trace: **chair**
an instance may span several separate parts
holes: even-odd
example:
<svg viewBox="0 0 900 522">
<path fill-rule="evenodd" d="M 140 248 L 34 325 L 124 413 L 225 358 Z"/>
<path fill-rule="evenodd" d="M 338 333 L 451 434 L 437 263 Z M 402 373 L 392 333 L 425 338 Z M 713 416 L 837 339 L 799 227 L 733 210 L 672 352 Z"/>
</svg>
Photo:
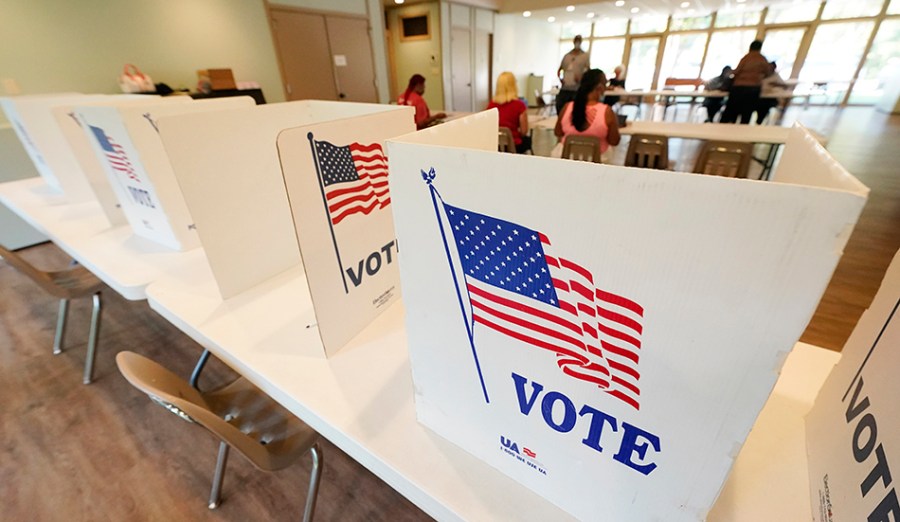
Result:
<svg viewBox="0 0 900 522">
<path fill-rule="evenodd" d="M 706 141 L 702 147 L 693 172 L 698 173 L 728 177 L 741 178 L 746 178 L 752 153 L 752 145 L 747 143 L 739 143 L 723 141 Z"/>
<path fill-rule="evenodd" d="M 512 132 L 507 127 L 499 127 L 498 134 L 498 151 L 501 152 L 516 153 L 516 148 Z"/>
<path fill-rule="evenodd" d="M 669 77 L 665 79 L 663 89 L 668 90 L 683 91 L 684 95 L 678 95 L 670 97 L 666 96 L 664 100 L 664 107 L 666 111 L 670 106 L 675 105 L 676 115 L 672 118 L 677 120 L 677 104 L 689 104 L 692 108 L 696 102 L 696 97 L 691 95 L 692 92 L 697 92 L 704 84 L 704 80 L 697 78 L 679 78 Z M 678 100 L 682 97 L 689 97 L 689 100 Z"/>
<path fill-rule="evenodd" d="M 0 256 L 10 265 L 29 278 L 49 294 L 60 299 L 56 333 L 54 338 L 53 353 L 58 355 L 63 351 L 69 301 L 71 299 L 92 296 L 93 305 L 83 377 L 83 383 L 88 384 L 92 381 L 95 356 L 101 317 L 101 300 L 100 293 L 103 283 L 84 267 L 77 266 L 61 271 L 41 271 L 16 254 L 0 246 Z"/>
<path fill-rule="evenodd" d="M 124 351 L 117 354 L 116 361 L 120 371 L 131 384 L 148 395 L 152 401 L 158 403 L 183 420 L 201 425 L 221 439 L 215 473 L 208 506 L 214 510 L 220 503 L 220 494 L 229 447 L 233 447 L 258 468 L 265 471 L 274 471 L 287 467 L 308 451 L 312 458 L 312 468 L 303 519 L 307 522 L 313 518 L 322 464 L 317 433 L 243 378 L 210 392 L 201 392 L 186 381 L 149 359 L 132 352 Z M 204 352 L 192 379 L 194 381 L 208 354 Z"/>
<path fill-rule="evenodd" d="M 593 136 L 573 135 L 566 136 L 561 158 L 588 162 L 601 163 L 601 157 L 600 142 L 598 138 Z"/>
<path fill-rule="evenodd" d="M 664 136 L 645 134 L 635 134 L 631 136 L 628 149 L 626 155 L 625 166 L 658 169 L 665 170 L 669 168 L 668 157 L 668 138 Z"/>
<path fill-rule="evenodd" d="M 621 115 L 625 107 L 635 107 L 635 113 L 631 120 L 639 120 L 641 116 L 641 106 L 642 98 L 639 94 L 634 96 L 621 96 L 618 105 L 616 114 Z M 643 89 L 636 89 L 633 91 L 638 92 Z"/>
<path fill-rule="evenodd" d="M 538 114 L 545 116 L 551 116 L 555 111 L 555 106 L 551 104 L 547 104 L 542 95 L 539 89 L 535 89 L 534 94 L 536 105 L 538 109 Z"/>
</svg>

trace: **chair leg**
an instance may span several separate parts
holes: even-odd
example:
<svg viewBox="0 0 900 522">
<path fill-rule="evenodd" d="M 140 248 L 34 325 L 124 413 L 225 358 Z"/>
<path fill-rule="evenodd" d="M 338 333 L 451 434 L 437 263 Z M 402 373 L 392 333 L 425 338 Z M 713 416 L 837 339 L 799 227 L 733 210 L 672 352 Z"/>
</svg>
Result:
<svg viewBox="0 0 900 522">
<path fill-rule="evenodd" d="M 314 514 L 320 480 L 323 464 L 323 459 L 319 445 L 316 442 L 310 450 L 312 461 L 312 467 L 307 499 L 303 515 L 303 522 L 311 522 L 313 518 Z"/>
<path fill-rule="evenodd" d="M 86 358 L 83 379 L 83 384 L 90 384 L 93 377 L 93 370 L 100 327 L 101 311 L 101 299 L 99 291 L 92 296 L 93 305 Z"/>
<path fill-rule="evenodd" d="M 220 443 L 217 460 L 216 468 L 209 500 L 208 508 L 212 510 L 219 506 L 221 499 L 221 490 L 230 447 L 224 441 Z"/>
<path fill-rule="evenodd" d="M 59 305 L 59 309 L 57 326 L 55 334 L 53 349 L 53 354 L 57 355 L 62 353 L 64 341 L 68 310 L 69 299 L 61 299 Z"/>
<path fill-rule="evenodd" d="M 210 354 L 209 350 L 204 350 L 197 362 L 193 371 L 190 378 L 190 385 L 194 388 L 199 390 L 199 379 L 203 369 L 209 358 Z"/>
</svg>

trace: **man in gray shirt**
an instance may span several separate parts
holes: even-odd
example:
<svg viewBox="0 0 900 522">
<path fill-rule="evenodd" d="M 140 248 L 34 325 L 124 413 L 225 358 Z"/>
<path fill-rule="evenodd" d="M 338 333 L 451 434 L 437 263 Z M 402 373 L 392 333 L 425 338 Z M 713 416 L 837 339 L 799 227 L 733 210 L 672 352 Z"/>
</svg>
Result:
<svg viewBox="0 0 900 522">
<path fill-rule="evenodd" d="M 590 68 L 589 61 L 589 55 L 581 49 L 582 39 L 582 35 L 576 35 L 573 40 L 574 48 L 564 56 L 557 72 L 558 77 L 561 81 L 562 85 L 556 99 L 557 114 L 561 114 L 564 106 L 567 102 L 574 100 L 575 94 L 578 88 L 584 73 Z"/>
</svg>

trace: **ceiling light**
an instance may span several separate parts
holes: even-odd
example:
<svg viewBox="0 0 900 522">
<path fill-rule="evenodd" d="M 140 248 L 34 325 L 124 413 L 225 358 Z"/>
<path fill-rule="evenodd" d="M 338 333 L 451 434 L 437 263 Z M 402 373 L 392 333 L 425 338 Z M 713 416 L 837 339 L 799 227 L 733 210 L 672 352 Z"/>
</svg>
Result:
<svg viewBox="0 0 900 522">
<path fill-rule="evenodd" d="M 572 5 L 570 5 L 566 7 L 566 11 L 569 12 L 573 12 L 575 9 L 576 8 Z"/>
<path fill-rule="evenodd" d="M 625 1 L 623 0 L 618 0 L 615 2 L 615 6 L 617 7 L 621 7 L 625 5 Z"/>
<path fill-rule="evenodd" d="M 633 7 L 632 9 L 631 7 L 631 13 L 638 13 L 640 10 L 641 9 L 637 7 Z"/>
<path fill-rule="evenodd" d="M 530 17 L 532 15 L 531 11 L 524 11 L 523 13 L 523 17 Z"/>
<path fill-rule="evenodd" d="M 690 6 L 690 2 L 686 1 L 685 1 L 680 4 L 681 9 L 682 8 L 686 8 Z"/>
<path fill-rule="evenodd" d="M 548 23 L 549 22 L 552 23 L 556 21 L 556 17 L 552 16 L 551 16 L 547 18 Z"/>
<path fill-rule="evenodd" d="M 405 0 L 394 0 L 395 4 L 403 4 Z"/>
<path fill-rule="evenodd" d="M 587 18 L 593 18 L 595 17 L 595 13 L 594 12 L 590 12 L 586 14 Z"/>
<path fill-rule="evenodd" d="M 743 3 L 746 1 L 744 0 L 736 0 L 737 3 Z"/>
</svg>

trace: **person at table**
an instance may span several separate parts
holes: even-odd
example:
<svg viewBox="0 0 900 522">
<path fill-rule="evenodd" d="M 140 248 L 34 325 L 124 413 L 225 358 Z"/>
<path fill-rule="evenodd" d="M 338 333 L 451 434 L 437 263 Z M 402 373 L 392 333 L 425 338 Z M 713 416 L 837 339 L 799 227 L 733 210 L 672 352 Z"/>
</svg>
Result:
<svg viewBox="0 0 900 522">
<path fill-rule="evenodd" d="M 494 96 L 486 109 L 497 108 L 499 115 L 499 126 L 509 129 L 512 134 L 517 153 L 521 154 L 531 149 L 531 137 L 527 135 L 528 130 L 527 107 L 519 98 L 515 76 L 510 72 L 502 72 L 498 78 Z"/>
<path fill-rule="evenodd" d="M 556 99 L 557 115 L 561 112 L 563 106 L 574 99 L 583 75 L 586 71 L 590 69 L 589 56 L 586 52 L 581 49 L 582 41 L 582 35 L 576 35 L 573 40 L 573 49 L 564 56 L 557 71 L 557 75 L 561 82 L 561 87 Z"/>
<path fill-rule="evenodd" d="M 415 122 L 418 129 L 422 129 L 446 117 L 446 114 L 442 112 L 432 115 L 422 95 L 425 91 L 425 78 L 419 74 L 414 74 L 409 80 L 407 88 L 398 99 L 398 105 L 403 105 L 415 107 Z"/>
<path fill-rule="evenodd" d="M 568 136 L 576 135 L 595 136 L 600 140 L 601 157 L 605 163 L 608 157 L 604 156 L 610 145 L 618 145 L 620 141 L 620 136 L 617 119 L 610 107 L 601 101 L 606 89 L 607 80 L 602 70 L 592 69 L 585 73 L 573 101 L 566 104 L 558 117 L 555 129 L 556 136 L 560 138 L 563 145 Z"/>
<path fill-rule="evenodd" d="M 777 65 L 775 61 L 770 62 L 771 70 L 771 74 L 764 79 L 761 86 L 761 95 L 756 108 L 757 119 L 756 120 L 757 124 L 761 125 L 772 108 L 776 107 L 779 103 L 779 99 L 771 96 L 784 92 L 788 86 L 784 79 L 777 73 Z"/>
<path fill-rule="evenodd" d="M 759 101 L 762 81 L 771 71 L 768 60 L 762 55 L 761 50 L 763 42 L 755 39 L 750 45 L 749 51 L 741 60 L 733 73 L 733 81 L 721 120 L 724 123 L 735 123 L 740 115 L 740 124 L 749 124 L 753 113 Z"/>
<path fill-rule="evenodd" d="M 727 91 L 731 88 L 733 68 L 729 66 L 725 66 L 719 76 L 713 78 L 706 82 L 704 87 L 706 91 Z M 707 114 L 706 123 L 713 122 L 715 116 L 717 115 L 725 101 L 725 97 L 706 97 L 702 105 L 706 108 Z"/>
<path fill-rule="evenodd" d="M 625 66 L 621 64 L 614 68 L 614 76 L 608 80 L 608 88 L 610 91 L 625 90 Z M 606 95 L 603 99 L 603 103 L 612 106 L 619 102 L 620 98 L 619 96 Z"/>
</svg>

